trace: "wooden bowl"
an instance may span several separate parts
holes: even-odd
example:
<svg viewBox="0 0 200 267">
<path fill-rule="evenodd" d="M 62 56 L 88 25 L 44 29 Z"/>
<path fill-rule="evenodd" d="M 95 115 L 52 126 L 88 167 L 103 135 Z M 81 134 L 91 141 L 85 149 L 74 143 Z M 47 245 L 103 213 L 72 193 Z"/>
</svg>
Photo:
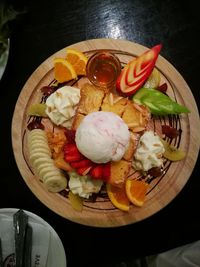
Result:
<svg viewBox="0 0 200 267">
<path fill-rule="evenodd" d="M 164 123 L 169 125 L 169 120 L 175 128 L 182 130 L 182 134 L 173 141 L 175 146 L 186 151 L 186 157 L 183 161 L 174 162 L 166 161 L 164 166 L 166 174 L 151 180 L 145 203 L 142 207 L 137 207 L 132 205 L 129 212 L 124 212 L 114 208 L 106 195 L 99 196 L 95 202 L 85 201 L 83 211 L 79 212 L 73 209 L 70 204 L 68 198 L 58 193 L 49 193 L 44 186 L 34 174 L 31 169 L 27 154 L 26 138 L 27 132 L 27 126 L 29 119 L 27 115 L 27 109 L 31 104 L 40 102 L 41 98 L 41 93 L 40 88 L 49 84 L 53 81 L 54 77 L 53 68 L 53 59 L 56 57 L 66 57 L 66 47 L 48 58 L 37 68 L 24 85 L 17 101 L 12 120 L 12 142 L 15 159 L 20 172 L 27 185 L 41 202 L 56 213 L 67 219 L 81 224 L 98 227 L 113 227 L 131 224 L 142 220 L 156 213 L 174 199 L 184 186 L 188 180 L 192 172 L 197 159 L 199 149 L 200 137 L 200 126 L 197 107 L 193 96 L 190 89 L 184 79 L 174 67 L 165 59 L 160 55 L 155 66 L 161 73 L 161 79 L 168 84 L 168 94 L 179 103 L 186 106 L 190 109 L 191 113 L 178 116 L 169 116 L 153 119 L 152 127 L 156 130 Z M 70 46 L 72 48 L 77 48 L 89 56 L 102 49 L 110 51 L 117 55 L 123 66 L 134 57 L 140 55 L 149 48 L 126 40 L 104 39 L 96 39 L 81 42 Z M 80 78 L 76 85 L 81 86 L 88 78 Z M 53 127 L 50 123 L 47 127 L 52 131 Z"/>
</svg>

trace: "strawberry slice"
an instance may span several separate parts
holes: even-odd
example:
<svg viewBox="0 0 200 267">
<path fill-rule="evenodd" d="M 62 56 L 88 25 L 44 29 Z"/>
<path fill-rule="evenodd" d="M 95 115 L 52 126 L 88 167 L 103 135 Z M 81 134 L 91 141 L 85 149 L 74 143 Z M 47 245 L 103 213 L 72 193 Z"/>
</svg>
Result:
<svg viewBox="0 0 200 267">
<path fill-rule="evenodd" d="M 67 142 L 70 143 L 75 143 L 75 132 L 76 134 L 75 130 L 65 129 L 65 135 L 67 139 Z"/>
<path fill-rule="evenodd" d="M 132 95 L 139 89 L 140 89 L 151 73 L 154 67 L 160 51 L 162 46 L 163 45 L 159 44 L 150 49 L 138 57 L 134 59 L 125 66 L 117 80 L 116 87 L 119 92 L 127 96 Z"/>
<path fill-rule="evenodd" d="M 71 162 L 70 164 L 72 168 L 77 169 L 87 167 L 92 167 L 94 164 L 91 160 L 87 159 L 82 159 L 82 160 L 74 162 Z"/>
<path fill-rule="evenodd" d="M 102 164 L 98 164 L 90 170 L 90 174 L 94 179 L 98 179 L 102 180 L 106 182 L 109 180 L 110 176 L 111 166 L 109 161 L 108 163 Z"/>
<path fill-rule="evenodd" d="M 85 166 L 87 167 L 84 167 L 76 169 L 76 171 L 78 174 L 83 176 L 88 174 L 90 171 L 92 167 L 90 166 L 91 167 Z"/>
<path fill-rule="evenodd" d="M 77 150 L 77 147 L 75 143 L 66 143 L 63 148 L 64 154 L 71 153 L 72 151 L 72 153 Z"/>
<path fill-rule="evenodd" d="M 74 153 L 72 154 L 65 154 L 64 156 L 64 160 L 67 162 L 71 163 L 72 162 L 81 160 L 83 157 L 81 154 L 75 153 L 77 154 Z"/>
<path fill-rule="evenodd" d="M 65 161 L 70 162 L 79 161 L 83 159 L 84 159 L 84 157 L 79 151 L 77 148 L 76 144 L 74 143 L 69 143 L 65 144 L 65 145 L 63 149 L 64 153 L 64 157 Z"/>
<path fill-rule="evenodd" d="M 89 174 L 90 174 L 92 178 L 97 179 L 102 179 L 103 171 L 103 164 L 99 164 L 97 165 L 91 169 Z"/>
</svg>

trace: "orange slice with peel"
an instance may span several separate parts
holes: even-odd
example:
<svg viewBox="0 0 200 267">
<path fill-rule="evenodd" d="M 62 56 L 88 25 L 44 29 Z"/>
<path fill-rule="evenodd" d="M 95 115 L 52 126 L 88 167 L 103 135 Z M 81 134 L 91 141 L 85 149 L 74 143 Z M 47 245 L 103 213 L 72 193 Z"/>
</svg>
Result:
<svg viewBox="0 0 200 267">
<path fill-rule="evenodd" d="M 66 82 L 77 78 L 77 75 L 75 70 L 71 63 L 66 60 L 67 59 L 59 58 L 55 58 L 54 61 L 54 71 L 55 79 L 60 83 Z"/>
<path fill-rule="evenodd" d="M 140 207 L 144 204 L 145 198 L 149 184 L 142 180 L 137 180 L 127 179 L 126 182 L 125 186 L 126 194 L 130 202 L 135 205 Z"/>
<path fill-rule="evenodd" d="M 76 49 L 67 48 L 67 53 L 66 60 L 72 64 L 78 76 L 79 75 L 85 75 L 86 73 L 86 66 L 88 59 L 82 52 Z"/>
<path fill-rule="evenodd" d="M 106 187 L 108 196 L 112 204 L 117 208 L 123 211 L 129 211 L 129 206 L 130 202 L 126 194 L 125 187 L 120 187 L 114 186 L 108 183 L 107 182 Z"/>
</svg>

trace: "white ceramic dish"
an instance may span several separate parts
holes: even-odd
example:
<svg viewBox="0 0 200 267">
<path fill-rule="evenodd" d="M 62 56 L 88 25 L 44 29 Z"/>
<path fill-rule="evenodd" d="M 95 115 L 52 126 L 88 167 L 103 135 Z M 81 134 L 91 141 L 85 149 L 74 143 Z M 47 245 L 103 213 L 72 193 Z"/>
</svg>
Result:
<svg viewBox="0 0 200 267">
<path fill-rule="evenodd" d="M 0 55 L 0 81 L 1 79 L 2 78 L 6 68 L 8 60 L 10 47 L 10 41 L 8 38 L 6 45 L 6 50 L 1 54 Z"/>
<path fill-rule="evenodd" d="M 49 229 L 51 236 L 50 240 L 48 256 L 47 263 L 45 267 L 53 267 L 57 266 L 62 267 L 66 267 L 67 265 L 65 251 L 62 243 L 59 237 L 53 228 L 45 221 L 40 217 L 39 216 L 28 211 L 24 210 L 24 212 L 28 215 L 29 219 L 30 222 L 37 223 L 41 224 Z M 19 209 L 9 208 L 3 208 L 5 209 L 0 209 L 0 220 L 1 218 L 2 217 L 10 217 L 14 215 Z M 0 223 L 1 225 L 1 220 Z"/>
</svg>

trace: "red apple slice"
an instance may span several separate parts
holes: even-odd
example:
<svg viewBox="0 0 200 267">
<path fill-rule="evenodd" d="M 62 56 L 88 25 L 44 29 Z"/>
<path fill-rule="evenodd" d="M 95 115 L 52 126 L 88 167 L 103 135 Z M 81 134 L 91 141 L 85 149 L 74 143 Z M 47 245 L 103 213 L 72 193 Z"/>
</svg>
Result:
<svg viewBox="0 0 200 267">
<path fill-rule="evenodd" d="M 128 96 L 134 94 L 144 83 L 147 79 L 151 73 L 154 67 L 160 51 L 162 46 L 161 44 L 155 46 L 141 55 L 130 62 L 125 66 L 120 75 L 117 81 L 116 87 L 119 92 Z"/>
</svg>

